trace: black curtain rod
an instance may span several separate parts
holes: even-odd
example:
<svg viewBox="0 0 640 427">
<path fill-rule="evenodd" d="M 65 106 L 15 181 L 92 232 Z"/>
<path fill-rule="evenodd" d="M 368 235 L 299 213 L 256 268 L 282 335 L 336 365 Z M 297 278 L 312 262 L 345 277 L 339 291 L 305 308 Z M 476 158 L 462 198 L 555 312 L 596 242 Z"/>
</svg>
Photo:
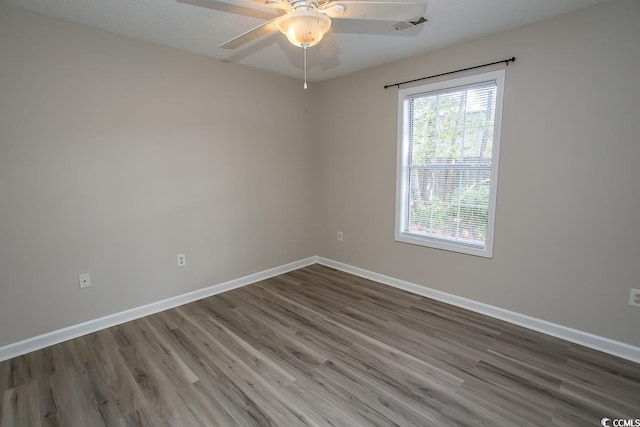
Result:
<svg viewBox="0 0 640 427">
<path fill-rule="evenodd" d="M 398 87 L 398 88 L 402 85 L 433 78 L 447 75 L 466 71 L 475 69 L 494 65 L 504 63 L 508 66 L 510 62 L 515 62 L 516 58 L 511 56 L 511 58 L 503 60 L 485 64 L 447 72 L 429 76 L 401 82 L 383 86 L 385 90 L 390 87 Z"/>
</svg>

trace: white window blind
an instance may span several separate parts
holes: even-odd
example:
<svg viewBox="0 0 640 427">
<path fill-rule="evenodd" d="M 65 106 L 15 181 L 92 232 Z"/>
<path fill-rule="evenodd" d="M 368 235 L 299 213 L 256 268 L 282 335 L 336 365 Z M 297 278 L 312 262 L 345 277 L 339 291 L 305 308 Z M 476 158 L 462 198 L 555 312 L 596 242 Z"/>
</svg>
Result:
<svg viewBox="0 0 640 427">
<path fill-rule="evenodd" d="M 501 104 L 501 91 L 498 86 L 498 80 L 491 72 L 473 79 L 457 79 L 448 86 L 438 85 L 428 85 L 404 91 L 401 97 L 401 127 L 399 139 L 401 181 L 398 214 L 397 240 L 455 250 L 487 256 L 491 256 L 493 217 L 497 171 L 497 132 L 496 121 L 498 108 Z"/>
</svg>

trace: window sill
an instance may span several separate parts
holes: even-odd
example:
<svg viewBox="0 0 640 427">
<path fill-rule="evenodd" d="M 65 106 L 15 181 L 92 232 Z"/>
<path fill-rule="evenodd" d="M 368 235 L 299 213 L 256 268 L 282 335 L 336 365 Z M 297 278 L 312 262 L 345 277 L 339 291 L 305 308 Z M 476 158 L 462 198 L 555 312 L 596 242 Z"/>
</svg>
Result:
<svg viewBox="0 0 640 427">
<path fill-rule="evenodd" d="M 493 258 L 492 249 L 488 243 L 486 248 L 459 243 L 423 236 L 413 234 L 396 232 L 395 239 L 398 242 L 433 248 L 436 249 L 443 250 L 487 258 Z"/>
</svg>

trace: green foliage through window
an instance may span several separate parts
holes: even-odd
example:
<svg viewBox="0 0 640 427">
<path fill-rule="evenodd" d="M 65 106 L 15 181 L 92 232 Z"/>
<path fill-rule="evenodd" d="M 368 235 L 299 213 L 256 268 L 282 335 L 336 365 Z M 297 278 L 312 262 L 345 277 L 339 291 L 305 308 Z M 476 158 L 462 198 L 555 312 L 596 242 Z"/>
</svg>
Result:
<svg viewBox="0 0 640 427">
<path fill-rule="evenodd" d="M 409 152 L 407 214 L 407 233 L 443 238 L 482 246 L 486 242 L 491 182 L 491 172 L 495 115 L 496 83 L 492 83 L 453 89 L 441 93 L 417 95 L 405 101 L 405 114 L 409 123 Z"/>
</svg>

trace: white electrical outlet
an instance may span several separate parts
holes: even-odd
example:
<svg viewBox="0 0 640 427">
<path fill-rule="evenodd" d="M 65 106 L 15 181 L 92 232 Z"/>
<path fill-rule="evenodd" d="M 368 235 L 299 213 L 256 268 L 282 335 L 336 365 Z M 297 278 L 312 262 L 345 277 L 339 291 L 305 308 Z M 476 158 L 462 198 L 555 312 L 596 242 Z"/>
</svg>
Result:
<svg viewBox="0 0 640 427">
<path fill-rule="evenodd" d="M 79 286 L 81 289 L 86 288 L 91 286 L 91 280 L 89 272 L 84 274 L 81 274 L 78 276 Z"/>
<path fill-rule="evenodd" d="M 182 253 L 184 254 L 177 254 L 177 265 L 178 267 L 182 267 L 186 266 L 186 254 Z"/>
<path fill-rule="evenodd" d="M 636 289 L 631 289 L 629 301 L 629 305 L 640 307 L 640 290 Z"/>
<path fill-rule="evenodd" d="M 337 234 L 337 240 L 341 242 L 343 241 L 343 232 L 339 231 Z"/>
</svg>

